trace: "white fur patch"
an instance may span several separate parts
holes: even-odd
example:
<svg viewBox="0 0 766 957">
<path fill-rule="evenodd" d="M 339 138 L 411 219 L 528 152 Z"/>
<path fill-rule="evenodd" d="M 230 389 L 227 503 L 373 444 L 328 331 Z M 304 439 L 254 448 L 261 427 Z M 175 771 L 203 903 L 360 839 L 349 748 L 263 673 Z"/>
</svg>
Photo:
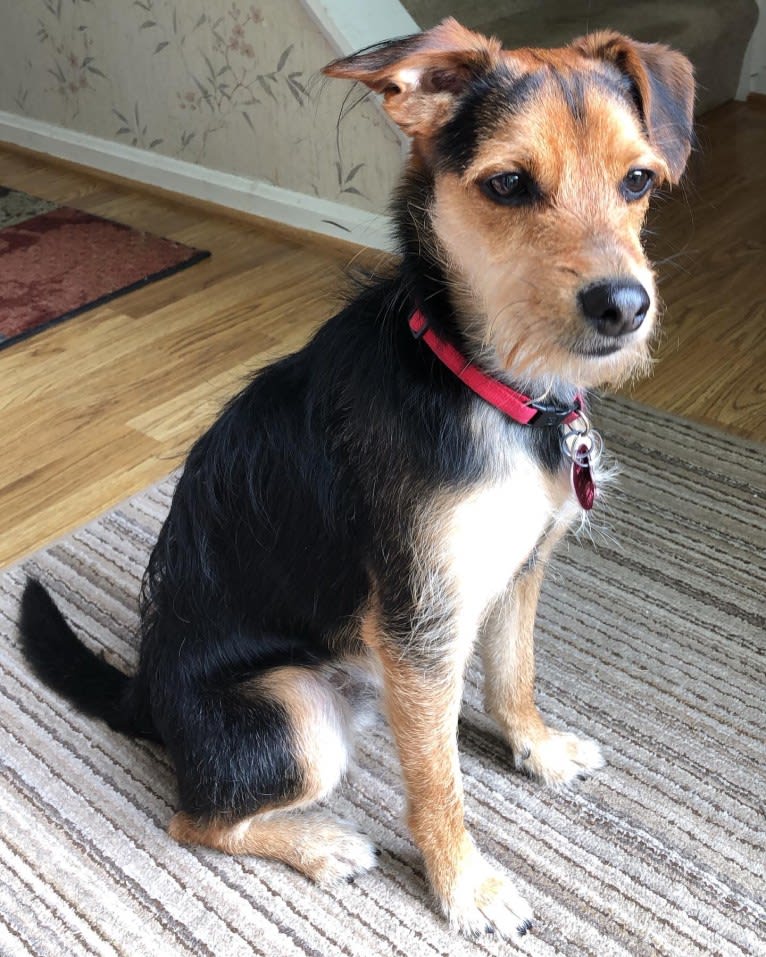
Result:
<svg viewBox="0 0 766 957">
<path fill-rule="evenodd" d="M 571 488 L 569 468 L 565 462 L 555 477 L 546 472 L 516 438 L 502 427 L 502 413 L 483 402 L 477 401 L 471 418 L 472 437 L 483 453 L 486 478 L 467 494 L 439 494 L 424 512 L 422 531 L 418 541 L 415 590 L 419 600 L 414 630 L 421 642 L 450 643 L 460 633 L 459 646 L 464 654 L 473 642 L 486 610 L 505 590 L 550 532 L 558 538 L 562 532 L 577 526 L 588 528 L 590 514 L 581 509 Z M 609 479 L 611 470 L 601 464 L 593 470 L 597 486 Z"/>
<path fill-rule="evenodd" d="M 453 511 L 444 546 L 449 575 L 457 594 L 461 616 L 465 621 L 477 623 L 490 601 L 502 592 L 532 552 L 550 521 L 554 506 L 541 480 L 539 468 L 527 457 L 519 456 L 513 473 L 503 482 L 481 488 L 457 504 Z"/>
</svg>

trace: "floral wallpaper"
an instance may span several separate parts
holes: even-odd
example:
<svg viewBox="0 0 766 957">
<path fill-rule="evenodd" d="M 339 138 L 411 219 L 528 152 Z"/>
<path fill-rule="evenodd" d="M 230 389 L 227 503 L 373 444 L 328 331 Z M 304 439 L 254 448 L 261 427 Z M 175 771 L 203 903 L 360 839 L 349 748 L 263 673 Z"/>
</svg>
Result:
<svg viewBox="0 0 766 957">
<path fill-rule="evenodd" d="M 4 28 L 0 37 L 0 109 L 177 158 L 377 212 L 383 211 L 401 166 L 401 148 L 396 134 L 362 90 L 322 78 L 317 71 L 336 54 L 298 0 L 257 0 L 253 3 L 228 0 L 0 0 Z"/>
</svg>

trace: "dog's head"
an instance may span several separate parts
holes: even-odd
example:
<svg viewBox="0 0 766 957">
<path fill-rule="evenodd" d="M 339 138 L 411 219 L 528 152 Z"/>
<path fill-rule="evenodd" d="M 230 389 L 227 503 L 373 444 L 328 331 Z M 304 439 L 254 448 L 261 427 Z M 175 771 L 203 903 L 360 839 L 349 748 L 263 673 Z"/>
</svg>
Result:
<svg viewBox="0 0 766 957">
<path fill-rule="evenodd" d="M 544 386 L 559 381 L 585 387 L 617 381 L 644 365 L 659 307 L 653 277 L 641 244 L 641 231 L 650 196 L 656 186 L 678 182 L 691 150 L 694 85 L 691 65 L 684 56 L 661 45 L 639 43 L 611 31 L 587 36 L 564 48 L 503 50 L 499 42 L 469 31 L 450 18 L 424 34 L 390 42 L 326 66 L 326 74 L 360 81 L 383 95 L 386 112 L 413 140 L 410 180 L 428 183 L 424 204 L 403 189 L 401 215 L 413 218 L 419 240 L 442 265 L 466 333 L 498 369 L 506 369 L 518 380 Z"/>
</svg>

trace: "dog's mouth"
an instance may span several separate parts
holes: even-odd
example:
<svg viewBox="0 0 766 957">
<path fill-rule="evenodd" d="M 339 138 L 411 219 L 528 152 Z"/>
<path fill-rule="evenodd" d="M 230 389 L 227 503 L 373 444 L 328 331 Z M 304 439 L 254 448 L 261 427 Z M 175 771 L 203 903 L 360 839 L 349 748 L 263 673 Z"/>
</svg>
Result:
<svg viewBox="0 0 766 957">
<path fill-rule="evenodd" d="M 627 334 L 618 338 L 595 335 L 580 336 L 569 343 L 569 352 L 576 364 L 576 374 L 581 385 L 596 386 L 617 386 L 632 376 L 648 370 L 650 362 L 650 353 L 646 337 L 640 334 Z"/>
<path fill-rule="evenodd" d="M 623 350 L 627 346 L 631 344 L 631 337 L 623 337 L 618 340 L 612 339 L 606 339 L 579 341 L 573 344 L 571 351 L 579 357 L 594 359 L 605 358 L 612 356 Z"/>
</svg>

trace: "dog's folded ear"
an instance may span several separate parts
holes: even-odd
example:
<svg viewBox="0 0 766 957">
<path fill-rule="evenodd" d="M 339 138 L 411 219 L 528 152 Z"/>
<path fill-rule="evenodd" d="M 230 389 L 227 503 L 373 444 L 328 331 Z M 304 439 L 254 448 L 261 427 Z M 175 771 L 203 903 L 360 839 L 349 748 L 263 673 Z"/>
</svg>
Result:
<svg viewBox="0 0 766 957">
<path fill-rule="evenodd" d="M 423 33 L 383 43 L 328 64 L 323 71 L 328 76 L 360 81 L 384 97 L 384 107 L 393 120 L 409 135 L 429 136 L 453 114 L 457 98 L 472 79 L 491 70 L 500 60 L 501 43 L 469 30 L 452 18 L 447 18 L 434 28 Z"/>
<path fill-rule="evenodd" d="M 575 40 L 572 46 L 588 57 L 613 63 L 632 84 L 632 95 L 646 127 L 651 143 L 667 164 L 670 182 L 675 184 L 679 181 L 690 155 L 693 139 L 694 78 L 692 65 L 684 55 L 664 45 L 638 42 L 614 32 L 604 30 Z"/>
</svg>

